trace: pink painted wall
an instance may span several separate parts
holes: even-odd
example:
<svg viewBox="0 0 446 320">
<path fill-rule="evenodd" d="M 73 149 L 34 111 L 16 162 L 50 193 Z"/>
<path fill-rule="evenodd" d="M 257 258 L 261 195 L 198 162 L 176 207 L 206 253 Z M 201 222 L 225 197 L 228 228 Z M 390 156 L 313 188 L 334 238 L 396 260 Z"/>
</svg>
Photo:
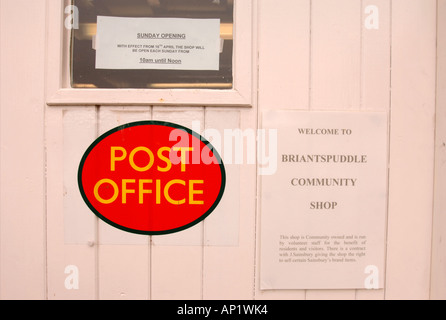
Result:
<svg viewBox="0 0 446 320">
<path fill-rule="evenodd" d="M 62 42 L 64 31 L 61 27 L 63 20 L 63 7 L 52 0 L 0 0 L 0 299 L 442 299 L 446 297 L 444 236 L 444 171 L 441 164 L 444 159 L 445 47 L 446 0 L 280 0 L 255 0 L 240 8 L 237 14 L 244 17 L 239 34 L 248 50 L 236 51 L 236 57 L 247 58 L 253 63 L 239 68 L 240 90 L 227 98 L 208 93 L 200 106 L 190 106 L 197 97 L 189 93 L 173 92 L 175 100 L 166 105 L 159 99 L 144 106 L 139 93 L 125 93 L 125 98 L 139 103 L 101 105 L 91 93 L 65 91 L 63 63 L 67 57 Z M 376 291 L 360 290 L 310 290 L 260 291 L 259 286 L 259 222 L 258 179 L 255 165 L 245 164 L 229 167 L 228 193 L 232 196 L 219 209 L 223 220 L 211 219 L 184 233 L 166 237 L 147 237 L 124 234 L 97 220 L 79 198 L 76 181 L 77 160 L 98 135 L 119 124 L 142 119 L 166 120 L 189 126 L 198 120 L 202 128 L 230 129 L 257 129 L 261 112 L 274 109 L 333 110 L 386 110 L 390 117 L 389 181 L 385 289 Z M 379 12 L 379 24 L 370 20 L 371 12 Z M 66 281 L 77 275 L 79 286 Z M 122 92 L 109 93 L 118 101 Z"/>
</svg>

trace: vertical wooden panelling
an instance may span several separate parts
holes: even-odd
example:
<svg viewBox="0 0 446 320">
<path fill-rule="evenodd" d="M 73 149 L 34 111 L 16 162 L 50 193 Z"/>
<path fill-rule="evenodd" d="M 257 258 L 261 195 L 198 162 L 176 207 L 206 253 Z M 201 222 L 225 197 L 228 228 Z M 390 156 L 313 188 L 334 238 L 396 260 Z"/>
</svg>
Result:
<svg viewBox="0 0 446 320">
<path fill-rule="evenodd" d="M 253 291 L 254 279 L 252 274 L 254 270 L 255 234 L 254 219 L 255 211 L 252 206 L 255 187 L 255 179 L 242 179 L 242 172 L 251 176 L 255 175 L 255 163 L 238 163 L 235 158 L 235 150 L 230 158 L 226 153 L 229 137 L 232 141 L 232 146 L 235 146 L 235 139 L 232 139 L 232 134 L 238 130 L 247 136 L 256 131 L 247 122 L 242 120 L 241 112 L 237 110 L 215 109 L 207 108 L 205 114 L 206 130 L 212 130 L 218 132 L 222 137 L 219 149 L 224 160 L 227 177 L 226 188 L 221 204 L 205 221 L 204 226 L 205 235 L 203 273 L 203 299 L 243 299 L 248 300 L 253 298 Z M 246 158 L 248 150 L 255 153 L 247 144 L 249 140 L 245 138 L 243 152 Z"/>
<path fill-rule="evenodd" d="M 308 103 L 310 48 L 310 0 L 284 0 L 279 3 L 269 0 L 260 0 L 259 5 L 259 21 L 258 26 L 259 34 L 258 38 L 259 66 L 259 111 L 270 109 L 303 109 L 308 108 Z"/>
<path fill-rule="evenodd" d="M 391 19 L 390 15 L 391 11 L 390 1 L 386 0 L 362 0 L 361 15 L 361 65 L 360 110 L 390 111 L 390 81 L 391 77 L 390 60 L 391 56 L 390 39 L 391 35 L 390 26 Z M 356 295 L 356 299 L 383 299 L 385 290 L 357 290 Z M 380 276 L 385 278 L 385 270 L 380 270 Z M 384 256 L 386 250 L 382 248 Z"/>
<path fill-rule="evenodd" d="M 153 112 L 153 120 L 170 122 L 187 127 L 192 129 L 196 125 L 204 128 L 204 108 L 198 107 L 190 108 L 190 109 L 178 107 L 167 108 L 163 107 L 154 107 Z M 153 237 L 153 245 L 197 246 L 201 246 L 203 242 L 203 223 L 199 223 L 199 224 L 180 233 L 172 234 L 163 236 Z"/>
<path fill-rule="evenodd" d="M 431 298 L 444 300 L 446 297 L 446 250 L 445 243 L 441 240 L 446 238 L 446 202 L 445 198 L 446 184 L 446 168 L 445 164 L 446 160 L 446 0 L 438 0 L 437 24 L 438 22 L 437 32 L 437 105 L 436 109 L 437 113 L 436 117 L 436 156 L 434 212 L 432 246 Z"/>
<path fill-rule="evenodd" d="M 310 49 L 310 16 L 311 0 L 284 0 L 278 5 L 277 1 L 267 0 L 261 0 L 259 6 L 259 21 L 258 26 L 259 30 L 258 43 L 259 58 L 258 101 L 259 115 L 268 110 L 293 109 L 309 109 Z M 260 245 L 259 226 L 261 222 L 261 207 L 257 219 L 257 253 L 255 299 L 305 299 L 305 290 L 286 290 L 260 291 Z M 260 201 L 256 204 L 259 208 Z"/>
<path fill-rule="evenodd" d="M 127 106 L 125 107 L 100 107 L 98 116 L 99 136 L 116 127 L 129 123 L 137 121 L 146 121 L 151 119 L 151 107 L 133 107 Z M 147 236 L 140 235 L 124 232 L 121 231 L 100 220 L 98 228 L 99 238 L 99 243 L 102 245 L 148 245 L 149 241 Z"/>
<path fill-rule="evenodd" d="M 444 236 L 444 184 L 446 52 L 446 0 L 360 0 L 258 0 L 257 36 L 251 40 L 258 48 L 257 100 L 251 108 L 171 107 L 45 107 L 44 63 L 51 65 L 54 52 L 45 57 L 45 36 L 59 36 L 61 31 L 45 30 L 47 18 L 58 18 L 48 5 L 51 1 L 0 0 L 0 258 L 0 298 L 7 299 L 356 299 L 443 299 L 446 295 Z M 83 152 L 102 133 L 123 123 L 150 119 L 173 122 L 194 129 L 194 121 L 202 129 L 216 129 L 222 134 L 225 129 L 256 130 L 263 111 L 273 109 L 338 110 L 388 110 L 390 115 L 389 194 L 385 290 L 283 290 L 263 291 L 259 289 L 259 267 L 261 210 L 258 199 L 260 177 L 256 177 L 255 164 L 228 165 L 227 198 L 209 219 L 186 231 L 173 235 L 152 237 L 129 234 L 117 230 L 98 220 L 83 202 L 78 191 L 76 173 Z M 436 147 L 435 142 L 435 114 L 437 110 Z"/>
<path fill-rule="evenodd" d="M 150 236 L 138 235 L 124 232 L 113 227 L 100 220 L 98 229 L 99 247 L 98 253 L 99 283 L 99 298 L 108 300 L 125 299 L 138 299 L 143 300 L 150 299 Z M 146 121 L 151 119 L 151 107 L 104 107 L 99 109 L 99 136 L 118 126 L 137 121 Z"/>
<path fill-rule="evenodd" d="M 65 243 L 70 244 L 79 244 L 96 243 L 97 219 L 90 209 L 86 206 L 79 191 L 77 176 L 81 159 L 88 147 L 97 137 L 97 115 L 94 107 L 86 108 L 68 109 L 62 111 L 62 121 L 63 127 L 62 131 L 63 155 L 63 210 Z"/>
<path fill-rule="evenodd" d="M 76 180 L 78 167 L 84 152 L 97 136 L 96 107 L 79 107 L 70 109 L 54 108 L 48 109 L 46 113 L 46 122 L 47 174 L 47 245 L 48 299 L 98 299 L 97 280 L 97 219 L 84 203 L 80 196 Z M 78 282 L 78 287 L 73 285 Z"/>
<path fill-rule="evenodd" d="M 361 2 L 356 0 L 339 0 L 335 1 L 325 0 L 312 0 L 311 17 L 311 109 L 338 109 L 345 110 L 358 108 L 360 97 L 360 73 L 361 23 L 360 19 Z"/>
<path fill-rule="evenodd" d="M 436 53 L 436 0 L 392 0 L 392 81 L 391 118 L 389 208 L 386 295 L 386 299 L 424 299 L 429 297 L 429 290 L 431 246 L 434 157 L 434 136 Z"/>
<path fill-rule="evenodd" d="M 0 195 L 0 299 L 41 299 L 46 297 L 45 271 L 45 181 L 44 170 L 45 166 L 44 143 L 44 72 L 45 51 L 43 44 L 45 43 L 45 1 L 2 0 L 0 12 L 0 73 L 0 174 L 1 178 Z"/>
<path fill-rule="evenodd" d="M 361 28 L 362 32 L 361 49 L 361 74 L 360 103 L 361 109 L 374 110 L 390 110 L 390 89 L 391 71 L 390 67 L 391 53 L 391 1 L 385 0 L 362 0 L 361 17 Z"/>
<path fill-rule="evenodd" d="M 203 222 L 195 226 L 180 233 L 169 235 L 152 237 L 152 249 L 151 279 L 152 299 L 156 300 L 165 299 L 171 300 L 184 299 L 195 300 L 202 299 L 203 257 Z M 172 122 L 186 127 L 191 128 L 195 120 L 204 128 L 204 108 L 193 108 L 189 109 L 178 107 L 169 108 L 159 107 L 154 107 L 153 112 L 153 120 Z"/>
<path fill-rule="evenodd" d="M 360 95 L 361 29 L 361 2 L 356 0 L 341 0 L 337 1 L 323 0 L 313 0 L 311 10 L 311 79 L 310 106 L 311 110 L 358 110 L 360 105 Z M 306 299 L 355 299 L 355 290 L 307 290 Z"/>
<path fill-rule="evenodd" d="M 212 214 L 204 221 L 204 246 L 239 246 L 240 192 L 240 170 L 241 164 L 236 163 L 234 152 L 236 141 L 232 138 L 236 132 L 235 130 L 240 130 L 240 112 L 236 111 L 208 109 L 205 111 L 205 123 L 206 127 L 204 132 L 198 132 L 201 134 L 210 133 L 209 137 L 210 141 L 220 154 L 226 171 L 226 183 L 224 195 L 219 204 Z M 231 159 L 225 159 L 225 144 L 232 144 Z"/>
</svg>

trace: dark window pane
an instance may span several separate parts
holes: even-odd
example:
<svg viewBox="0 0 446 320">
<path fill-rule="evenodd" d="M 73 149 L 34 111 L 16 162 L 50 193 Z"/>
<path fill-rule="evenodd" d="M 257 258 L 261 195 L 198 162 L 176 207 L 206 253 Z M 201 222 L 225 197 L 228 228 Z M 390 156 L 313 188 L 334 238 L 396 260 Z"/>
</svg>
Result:
<svg viewBox="0 0 446 320">
<path fill-rule="evenodd" d="M 75 88 L 195 88 L 228 89 L 232 88 L 233 80 L 233 0 L 73 0 L 73 4 L 79 9 L 80 28 L 72 31 L 71 46 L 71 85 Z M 221 19 L 221 37 L 224 41 L 220 55 L 220 61 L 219 70 L 124 70 L 96 69 L 96 52 L 94 48 L 93 40 L 96 33 L 97 16 L 130 17 L 182 18 L 205 19 Z"/>
</svg>

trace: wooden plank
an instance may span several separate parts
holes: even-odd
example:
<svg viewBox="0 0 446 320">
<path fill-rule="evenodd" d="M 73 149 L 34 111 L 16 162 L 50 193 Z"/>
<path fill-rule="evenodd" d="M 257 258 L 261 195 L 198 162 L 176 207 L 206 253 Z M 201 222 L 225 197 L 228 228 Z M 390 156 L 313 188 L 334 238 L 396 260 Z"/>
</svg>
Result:
<svg viewBox="0 0 446 320">
<path fill-rule="evenodd" d="M 167 108 L 169 107 L 154 107 L 153 112 L 153 120 L 164 121 L 174 123 L 192 129 L 195 121 L 200 127 L 204 127 L 204 108 L 197 108 L 191 109 L 175 107 Z M 156 237 L 153 238 L 153 245 L 172 245 L 201 246 L 203 242 L 203 223 L 200 223 L 195 226 L 179 233 Z"/>
<path fill-rule="evenodd" d="M 372 110 L 383 110 L 390 111 L 390 86 L 391 72 L 390 68 L 391 52 L 391 45 L 390 41 L 391 33 L 390 27 L 391 21 L 391 5 L 389 1 L 383 0 L 362 0 L 361 21 L 362 21 L 361 46 L 361 76 L 360 101 L 361 109 Z"/>
<path fill-rule="evenodd" d="M 254 210 L 241 210 L 242 202 L 249 203 L 248 199 L 252 199 L 255 188 L 255 178 L 242 183 L 241 171 L 245 172 L 255 170 L 255 163 L 248 164 L 246 160 L 240 163 L 236 160 L 235 150 L 230 153 L 226 153 L 232 134 L 238 129 L 242 133 L 247 135 L 254 134 L 255 130 L 245 124 L 242 127 L 240 111 L 230 111 L 222 109 L 213 109 L 207 108 L 205 116 L 206 122 L 206 129 L 218 131 L 221 137 L 220 147 L 214 146 L 219 149 L 225 164 L 227 180 L 225 193 L 221 202 L 213 214 L 206 219 L 204 225 L 205 236 L 204 240 L 203 287 L 203 299 L 241 299 L 248 300 L 253 298 L 253 280 L 255 243 L 254 242 L 254 214 Z M 246 157 L 249 149 L 248 139 L 244 141 L 243 153 Z M 235 138 L 231 146 L 235 147 Z M 255 155 L 255 150 L 251 150 Z M 250 196 L 245 196 L 246 192 Z"/>
<path fill-rule="evenodd" d="M 97 115 L 95 107 L 81 108 L 64 109 L 62 118 L 63 128 L 62 134 L 63 152 L 63 202 L 64 230 L 65 242 L 68 244 L 78 244 L 97 243 L 96 235 L 97 233 L 97 219 L 93 212 L 87 206 L 82 198 L 78 184 L 78 172 L 80 162 L 85 152 L 97 137 Z"/>
<path fill-rule="evenodd" d="M 151 119 L 151 107 L 133 107 L 127 106 L 125 107 L 101 107 L 99 111 L 99 136 L 114 128 L 125 124 L 137 121 L 145 121 Z M 147 236 L 133 234 L 124 232 L 115 228 L 100 220 L 99 223 L 99 241 L 101 245 L 126 245 L 124 244 L 133 245 L 146 245 L 150 242 Z"/>
<path fill-rule="evenodd" d="M 150 299 L 150 247 L 141 245 L 130 245 L 100 245 L 99 250 L 99 298 L 102 300 L 146 300 Z"/>
<path fill-rule="evenodd" d="M 190 300 L 202 299 L 202 294 L 203 236 L 203 222 L 191 228 L 175 234 L 152 237 L 152 246 L 151 250 L 152 254 L 151 277 L 152 299 L 158 300 L 163 299 L 175 300 L 180 299 Z M 181 108 L 154 107 L 152 116 L 153 120 L 166 121 L 192 128 L 194 121 L 198 121 L 202 128 L 204 125 L 204 108 L 197 108 L 193 109 Z"/>
<path fill-rule="evenodd" d="M 433 226 L 432 257 L 431 292 L 430 291 L 431 299 L 440 300 L 446 299 L 446 275 L 444 271 L 446 268 L 446 248 L 443 239 L 446 239 L 446 203 L 444 195 L 446 188 L 446 168 L 444 164 L 446 161 L 446 95 L 446 0 L 439 0 L 438 4 L 437 21 L 438 25 L 437 30 L 437 80 L 436 135 L 436 152 L 434 214 Z"/>
<path fill-rule="evenodd" d="M 392 93 L 390 169 L 390 189 L 388 235 L 387 268 L 386 299 L 425 299 L 429 297 L 430 257 L 431 251 L 434 145 L 435 88 L 436 60 L 436 0 L 392 0 Z"/>
<path fill-rule="evenodd" d="M 341 0 L 337 1 L 323 0 L 312 1 L 311 12 L 311 86 L 310 105 L 312 110 L 337 110 L 358 110 L 360 103 L 360 80 L 361 44 L 361 2 L 356 0 Z M 355 299 L 355 290 L 306 290 L 306 299 L 314 300 L 337 299 Z"/>
<path fill-rule="evenodd" d="M 359 0 L 341 0 L 337 1 L 323 0 L 312 0 L 311 45 L 311 109 L 339 109 L 343 110 L 358 108 L 360 91 L 360 33 L 361 29 L 360 12 L 361 8 Z"/>
<path fill-rule="evenodd" d="M 0 12 L 0 67 L 1 71 L 0 86 L 1 90 L 0 99 L 0 174 L 1 178 L 0 197 L 0 299 L 42 299 L 46 297 L 45 220 L 45 205 L 44 201 L 45 191 L 44 170 L 45 166 L 44 145 L 44 81 L 45 51 L 41 44 L 45 42 L 45 1 L 22 1 L 2 0 Z M 33 47 L 31 55 L 29 49 Z"/>
<path fill-rule="evenodd" d="M 259 94 L 258 102 L 259 114 L 270 109 L 309 109 L 310 65 L 310 0 L 284 0 L 277 6 L 277 1 L 263 0 L 259 3 L 259 19 L 258 23 L 259 33 L 258 39 L 259 55 Z M 301 300 L 305 299 L 305 290 L 290 290 L 282 291 L 278 290 L 266 291 L 260 290 L 260 235 L 261 207 L 257 215 L 257 234 L 255 299 L 282 299 Z M 260 207 L 260 199 L 256 205 Z"/>
<path fill-rule="evenodd" d="M 202 247 L 198 246 L 183 246 L 179 245 L 175 246 L 158 246 L 151 247 L 152 257 L 151 280 L 152 300 L 199 300 L 203 298 L 202 289 Z"/>
<path fill-rule="evenodd" d="M 150 298 L 150 236 L 132 234 L 117 229 L 100 220 L 98 229 L 99 235 L 99 249 L 98 253 L 99 275 L 99 297 L 106 300 L 133 299 L 146 300 Z M 118 126 L 137 121 L 145 121 L 151 119 L 151 107 L 102 107 L 99 111 L 99 136 Z"/>
<path fill-rule="evenodd" d="M 223 159 L 223 163 L 226 171 L 226 185 L 224 195 L 218 206 L 214 211 L 204 222 L 204 246 L 238 246 L 240 225 L 240 168 L 243 163 L 239 163 L 235 157 L 236 138 L 232 139 L 237 128 L 242 134 L 245 133 L 240 127 L 240 111 L 217 110 L 207 108 L 205 115 L 206 130 L 210 133 L 211 142 L 220 154 Z M 232 157 L 225 157 L 225 151 L 228 145 L 232 145 Z M 255 133 L 255 130 L 250 129 L 248 133 Z M 217 136 L 212 137 L 216 132 Z M 206 134 L 204 138 L 209 138 Z M 246 148 L 246 141 L 244 145 Z"/>
<path fill-rule="evenodd" d="M 96 263 L 97 252 L 95 226 L 95 219 L 90 212 L 84 211 L 82 202 L 71 202 L 72 207 L 68 212 L 64 212 L 69 201 L 64 195 L 70 194 L 69 198 L 74 199 L 71 195 L 77 193 L 75 179 L 69 178 L 68 171 L 75 175 L 84 147 L 96 137 L 96 113 L 95 108 L 82 107 L 77 109 L 70 109 L 69 114 L 60 108 L 49 108 L 46 113 L 46 128 L 45 132 L 47 153 L 47 247 L 47 274 L 48 299 L 84 300 L 97 298 Z M 69 153 L 75 158 L 70 161 L 71 169 L 67 168 L 68 163 L 64 163 L 68 155 L 68 149 L 72 149 Z M 76 208 L 83 212 L 85 219 L 77 219 L 72 210 L 77 212 Z M 74 225 L 67 224 L 67 216 L 71 212 L 74 216 L 70 217 Z M 75 137 L 72 146 L 64 136 Z M 78 281 L 79 287 L 73 287 L 74 280 Z M 81 124 L 76 126 L 74 119 L 78 120 Z M 67 190 L 67 180 L 71 181 Z"/>
<path fill-rule="evenodd" d="M 284 0 L 277 6 L 277 1 L 263 0 L 259 2 L 259 21 L 258 25 L 259 31 L 259 89 L 259 106 L 261 111 L 274 108 L 285 109 L 308 108 L 309 100 L 308 91 L 309 87 L 310 57 L 310 0 Z"/>
<path fill-rule="evenodd" d="M 365 110 L 390 111 L 390 81 L 391 77 L 390 62 L 391 53 L 390 40 L 390 25 L 391 19 L 390 14 L 391 10 L 389 1 L 385 0 L 363 0 L 361 14 L 362 27 L 361 56 L 361 83 L 360 106 L 361 110 Z M 385 290 L 356 290 L 356 299 L 361 300 L 380 300 L 384 299 Z M 380 270 L 379 277 L 385 277 L 385 270 Z M 382 248 L 384 255 L 386 248 Z"/>
</svg>

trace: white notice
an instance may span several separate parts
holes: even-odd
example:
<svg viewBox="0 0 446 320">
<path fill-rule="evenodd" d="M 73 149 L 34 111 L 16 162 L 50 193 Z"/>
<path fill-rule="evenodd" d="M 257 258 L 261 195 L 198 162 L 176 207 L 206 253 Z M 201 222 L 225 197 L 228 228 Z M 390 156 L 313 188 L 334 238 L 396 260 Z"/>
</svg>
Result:
<svg viewBox="0 0 446 320">
<path fill-rule="evenodd" d="M 274 175 L 261 177 L 261 289 L 382 289 L 384 282 L 385 234 L 387 191 L 387 114 L 383 112 L 340 112 L 272 111 L 263 115 L 263 127 L 268 130 L 277 130 L 278 170 Z"/>
<path fill-rule="evenodd" d="M 96 69 L 147 69 L 170 70 L 219 70 L 220 40 L 220 19 L 151 18 L 127 18 L 98 16 L 97 21 L 96 51 Z"/>
</svg>

